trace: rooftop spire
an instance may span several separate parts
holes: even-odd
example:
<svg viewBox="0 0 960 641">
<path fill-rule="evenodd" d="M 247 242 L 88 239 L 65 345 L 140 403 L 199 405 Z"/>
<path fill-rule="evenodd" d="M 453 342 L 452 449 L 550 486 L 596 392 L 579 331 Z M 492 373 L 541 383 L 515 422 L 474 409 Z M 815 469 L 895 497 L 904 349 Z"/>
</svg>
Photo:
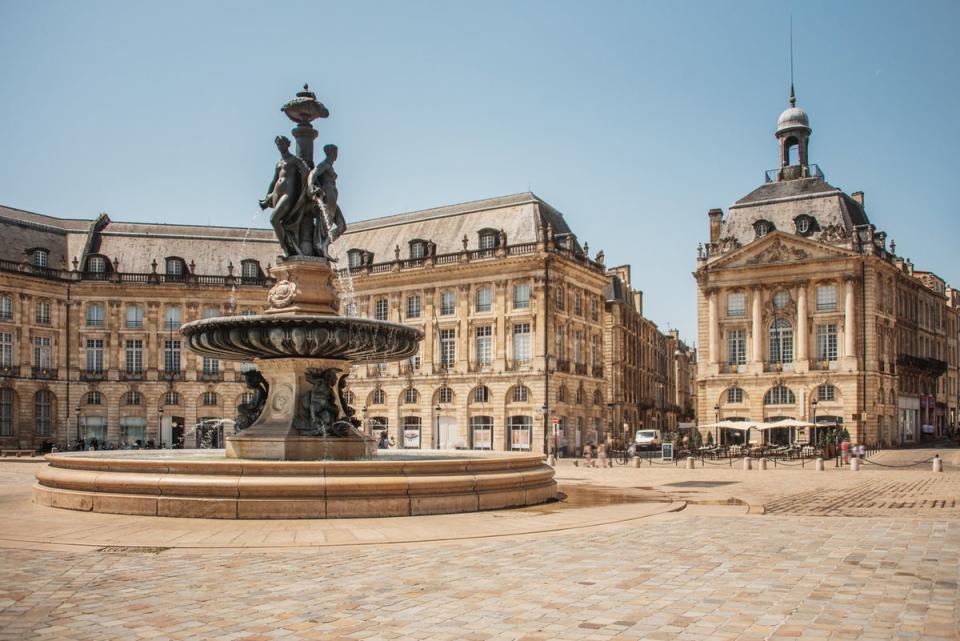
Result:
<svg viewBox="0 0 960 641">
<path fill-rule="evenodd" d="M 793 48 L 793 36 L 792 13 L 790 16 L 790 77 L 791 81 L 790 88 L 790 98 L 789 100 L 791 108 L 796 106 L 796 101 L 794 87 L 794 71 Z"/>
<path fill-rule="evenodd" d="M 790 102 L 790 107 L 795 107 L 796 105 L 796 101 L 794 87 L 793 82 L 791 82 L 789 103 Z"/>
</svg>

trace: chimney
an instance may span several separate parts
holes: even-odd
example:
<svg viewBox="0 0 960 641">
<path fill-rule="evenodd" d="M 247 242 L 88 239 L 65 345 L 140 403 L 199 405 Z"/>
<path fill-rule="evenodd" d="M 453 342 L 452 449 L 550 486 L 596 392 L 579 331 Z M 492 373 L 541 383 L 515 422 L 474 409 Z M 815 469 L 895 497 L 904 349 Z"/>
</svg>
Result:
<svg viewBox="0 0 960 641">
<path fill-rule="evenodd" d="M 636 290 L 632 292 L 634 305 L 636 311 L 639 315 L 643 316 L 643 295 L 642 291 Z"/>
<path fill-rule="evenodd" d="M 722 209 L 710 209 L 708 213 L 710 228 L 710 243 L 718 243 L 721 228 L 723 213 Z"/>
<path fill-rule="evenodd" d="M 851 194 L 851 197 L 862 207 L 864 207 L 864 191 L 856 191 Z"/>
</svg>

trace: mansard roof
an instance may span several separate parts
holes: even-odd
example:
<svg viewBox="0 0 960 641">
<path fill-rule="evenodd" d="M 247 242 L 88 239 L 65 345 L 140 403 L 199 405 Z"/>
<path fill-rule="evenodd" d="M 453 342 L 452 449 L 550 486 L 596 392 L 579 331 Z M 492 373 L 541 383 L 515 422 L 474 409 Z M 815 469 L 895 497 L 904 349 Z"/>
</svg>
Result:
<svg viewBox="0 0 960 641">
<path fill-rule="evenodd" d="M 407 257 L 407 242 L 417 239 L 435 242 L 437 254 L 455 253 L 463 249 L 462 238 L 467 236 L 467 249 L 478 250 L 479 232 L 484 229 L 503 230 L 510 245 L 537 242 L 538 229 L 551 225 L 555 238 L 569 237 L 573 250 L 582 251 L 576 239 L 561 213 L 531 192 L 516 194 L 353 222 L 348 219 L 346 232 L 331 250 L 335 258 L 343 258 L 350 249 L 359 249 L 373 253 L 375 262 L 393 260 L 395 246 L 400 246 L 402 259 Z"/>
</svg>

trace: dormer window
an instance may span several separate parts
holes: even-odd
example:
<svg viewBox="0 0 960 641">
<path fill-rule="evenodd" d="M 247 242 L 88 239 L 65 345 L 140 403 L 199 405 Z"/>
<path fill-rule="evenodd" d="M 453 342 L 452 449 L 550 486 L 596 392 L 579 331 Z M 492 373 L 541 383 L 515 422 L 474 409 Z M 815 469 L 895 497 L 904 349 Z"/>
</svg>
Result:
<svg viewBox="0 0 960 641">
<path fill-rule="evenodd" d="M 48 266 L 49 260 L 49 250 L 42 248 L 34 248 L 31 253 L 31 261 L 34 266 L 44 268 Z"/>
<path fill-rule="evenodd" d="M 183 276 L 186 270 L 183 259 L 178 257 L 168 257 L 165 261 L 165 273 L 170 276 Z"/>
<path fill-rule="evenodd" d="M 773 224 L 766 220 L 759 220 L 754 223 L 755 234 L 757 239 L 764 237 L 770 232 L 776 230 Z"/>
<path fill-rule="evenodd" d="M 241 262 L 241 276 L 244 281 L 253 281 L 261 279 L 261 270 L 259 262 L 254 259 L 246 259 Z"/>
<path fill-rule="evenodd" d="M 489 229 L 484 229 L 479 232 L 479 247 L 481 250 L 486 249 L 492 249 L 498 246 L 499 235 L 497 230 Z"/>
<path fill-rule="evenodd" d="M 107 260 L 102 256 L 90 256 L 87 261 L 87 271 L 93 273 L 105 273 L 107 270 Z"/>
<path fill-rule="evenodd" d="M 427 253 L 427 245 L 426 241 L 420 239 L 416 239 L 409 242 L 410 258 L 413 259 L 421 259 L 425 257 Z"/>
<path fill-rule="evenodd" d="M 808 215 L 805 214 L 798 216 L 794 219 L 797 233 L 803 236 L 809 236 L 815 231 L 816 223 L 815 219 Z"/>
<path fill-rule="evenodd" d="M 348 251 L 348 266 L 351 268 L 356 268 L 362 265 L 363 258 L 363 254 L 362 250 L 356 249 L 352 249 Z"/>
</svg>

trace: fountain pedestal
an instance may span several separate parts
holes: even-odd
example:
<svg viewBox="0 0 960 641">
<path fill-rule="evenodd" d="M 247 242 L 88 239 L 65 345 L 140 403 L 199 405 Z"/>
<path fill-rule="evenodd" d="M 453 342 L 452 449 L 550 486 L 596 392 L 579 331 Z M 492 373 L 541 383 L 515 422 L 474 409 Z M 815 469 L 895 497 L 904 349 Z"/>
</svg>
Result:
<svg viewBox="0 0 960 641">
<path fill-rule="evenodd" d="M 310 427 L 321 411 L 333 412 L 333 418 L 346 415 L 350 408 L 345 408 L 337 393 L 340 381 L 349 372 L 350 362 L 331 359 L 280 358 L 256 361 L 257 368 L 269 384 L 268 394 L 262 412 L 254 423 L 240 433 L 226 438 L 226 457 L 233 458 L 268 460 L 353 460 L 375 455 L 376 440 L 364 435 L 344 420 L 336 424 L 340 433 L 329 435 L 310 433 Z M 330 384 L 317 383 L 324 372 L 328 373 Z"/>
</svg>

